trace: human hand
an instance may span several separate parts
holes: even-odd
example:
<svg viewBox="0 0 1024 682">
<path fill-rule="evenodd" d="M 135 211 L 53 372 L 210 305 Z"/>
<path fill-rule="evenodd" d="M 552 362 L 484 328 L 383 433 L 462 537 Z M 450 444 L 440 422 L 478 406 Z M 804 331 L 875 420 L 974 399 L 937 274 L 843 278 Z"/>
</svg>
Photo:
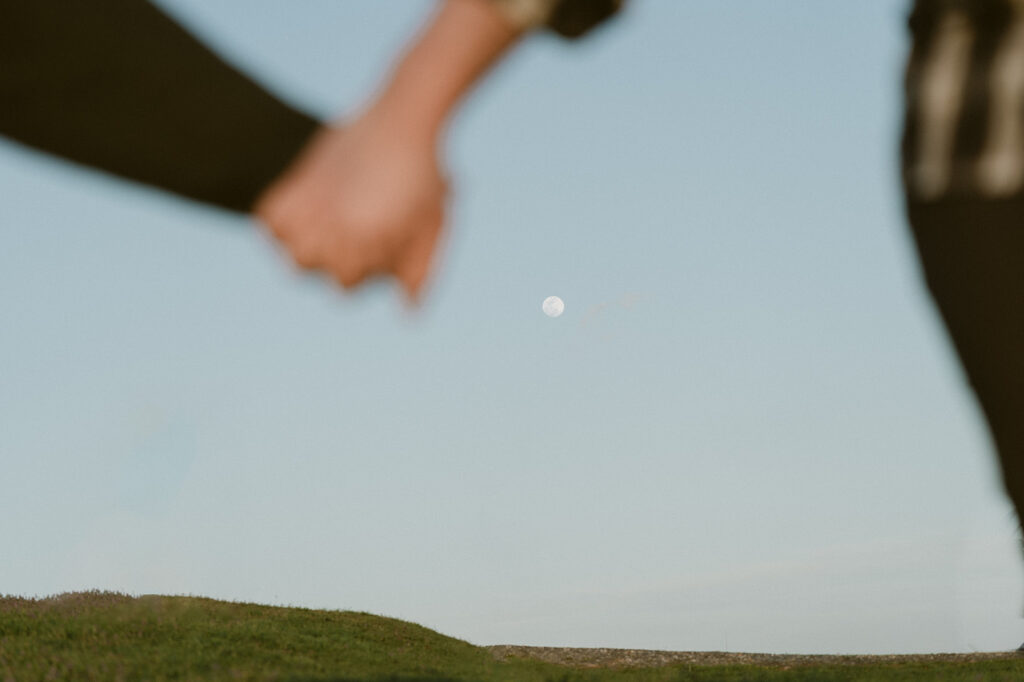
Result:
<svg viewBox="0 0 1024 682">
<path fill-rule="evenodd" d="M 393 275 L 400 283 L 410 304 L 418 303 L 434 257 L 444 223 L 448 186 L 437 155 L 437 140 L 433 134 L 422 134 L 382 107 L 373 107 L 349 126 L 327 126 L 314 137 L 290 168 L 264 192 L 254 208 L 255 215 L 262 220 L 301 268 L 326 272 L 349 291 L 374 275 Z"/>
<path fill-rule="evenodd" d="M 448 187 L 437 153 L 446 123 L 464 95 L 521 36 L 524 28 L 508 20 L 495 3 L 483 0 L 446 0 L 419 36 L 412 42 L 372 105 L 350 127 L 328 126 L 315 137 L 291 167 L 263 193 L 254 210 L 302 268 L 324 270 L 349 290 L 377 273 L 396 276 L 412 304 L 417 302 L 431 266 L 444 223 Z"/>
</svg>

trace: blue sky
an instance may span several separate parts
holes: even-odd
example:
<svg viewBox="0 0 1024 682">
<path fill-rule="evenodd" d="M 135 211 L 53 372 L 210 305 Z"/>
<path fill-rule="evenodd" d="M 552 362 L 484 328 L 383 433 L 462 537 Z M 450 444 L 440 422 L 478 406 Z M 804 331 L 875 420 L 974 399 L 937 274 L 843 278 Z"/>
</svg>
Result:
<svg viewBox="0 0 1024 682">
<path fill-rule="evenodd" d="M 0 460 L 2 467 L 0 592 L 30 596 L 93 588 L 368 611 L 410 620 L 476 643 L 822 653 L 1001 650 L 1019 645 L 1024 596 L 1011 507 L 1002 495 L 988 437 L 925 291 L 902 215 L 896 165 L 906 5 L 901 0 L 855 3 L 636 0 L 618 21 L 577 44 L 539 35 L 526 42 L 476 93 L 456 119 L 448 145 L 456 197 L 439 267 L 420 314 L 405 316 L 392 284 L 378 282 L 351 296 L 296 272 L 255 224 L 0 143 Z M 351 113 L 366 99 L 433 2 L 197 0 L 160 0 L 163 6 L 267 86 L 322 118 Z M 548 294 L 563 297 L 567 312 L 551 320 L 539 308 Z"/>
</svg>

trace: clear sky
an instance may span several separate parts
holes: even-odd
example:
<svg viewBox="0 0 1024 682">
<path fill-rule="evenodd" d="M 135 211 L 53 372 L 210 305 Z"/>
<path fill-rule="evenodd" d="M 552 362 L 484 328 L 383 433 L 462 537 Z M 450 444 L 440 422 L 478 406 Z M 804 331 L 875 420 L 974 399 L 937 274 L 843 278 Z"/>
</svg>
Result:
<svg viewBox="0 0 1024 682">
<path fill-rule="evenodd" d="M 409 318 L 387 282 L 349 295 L 295 272 L 271 241 L 250 222 L 0 144 L 0 593 L 38 595 L 93 588 L 368 611 L 413 621 L 474 643 L 819 653 L 868 653 L 1003 650 L 1021 644 L 1024 594 L 1012 509 L 1002 494 L 987 434 L 924 289 L 901 210 L 896 163 L 906 8 L 904 0 L 755 2 L 636 0 L 620 19 L 580 43 L 533 37 L 478 90 L 455 122 L 449 145 L 456 197 L 441 262 L 420 315 Z M 270 88 L 321 117 L 356 111 L 433 4 L 429 1 L 164 0 L 160 3 Z M 563 297 L 567 310 L 554 320 L 540 310 L 546 295 Z"/>
</svg>

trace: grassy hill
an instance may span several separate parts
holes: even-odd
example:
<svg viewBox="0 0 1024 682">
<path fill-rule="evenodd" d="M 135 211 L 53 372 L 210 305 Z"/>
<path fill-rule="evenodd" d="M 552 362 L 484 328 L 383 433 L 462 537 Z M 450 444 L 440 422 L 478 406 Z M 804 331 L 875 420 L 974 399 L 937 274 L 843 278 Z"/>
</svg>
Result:
<svg viewBox="0 0 1024 682">
<path fill-rule="evenodd" d="M 364 613 L 273 607 L 189 597 L 146 596 L 137 598 L 112 593 L 86 592 L 40 600 L 0 597 L 0 682 L 103 680 L 331 681 L 340 682 L 399 680 L 404 682 L 491 681 L 586 681 L 767 680 L 1023 680 L 1024 660 L 1004 660 L 962 664 L 905 664 L 882 666 L 773 668 L 752 666 L 666 666 L 654 668 L 587 669 L 523 659 L 497 660 L 490 650 L 442 635 L 414 624 Z"/>
</svg>

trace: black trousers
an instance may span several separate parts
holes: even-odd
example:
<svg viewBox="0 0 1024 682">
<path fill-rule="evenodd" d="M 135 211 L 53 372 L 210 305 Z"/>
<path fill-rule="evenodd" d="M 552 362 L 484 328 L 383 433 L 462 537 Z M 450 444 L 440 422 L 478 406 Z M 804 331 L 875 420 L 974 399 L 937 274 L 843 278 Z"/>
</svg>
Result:
<svg viewBox="0 0 1024 682">
<path fill-rule="evenodd" d="M 1004 486 L 1016 509 L 1018 520 L 1024 519 L 1024 197 L 999 200 L 961 197 L 929 202 L 907 201 L 907 215 L 927 284 L 987 422 L 999 458 Z"/>
</svg>

